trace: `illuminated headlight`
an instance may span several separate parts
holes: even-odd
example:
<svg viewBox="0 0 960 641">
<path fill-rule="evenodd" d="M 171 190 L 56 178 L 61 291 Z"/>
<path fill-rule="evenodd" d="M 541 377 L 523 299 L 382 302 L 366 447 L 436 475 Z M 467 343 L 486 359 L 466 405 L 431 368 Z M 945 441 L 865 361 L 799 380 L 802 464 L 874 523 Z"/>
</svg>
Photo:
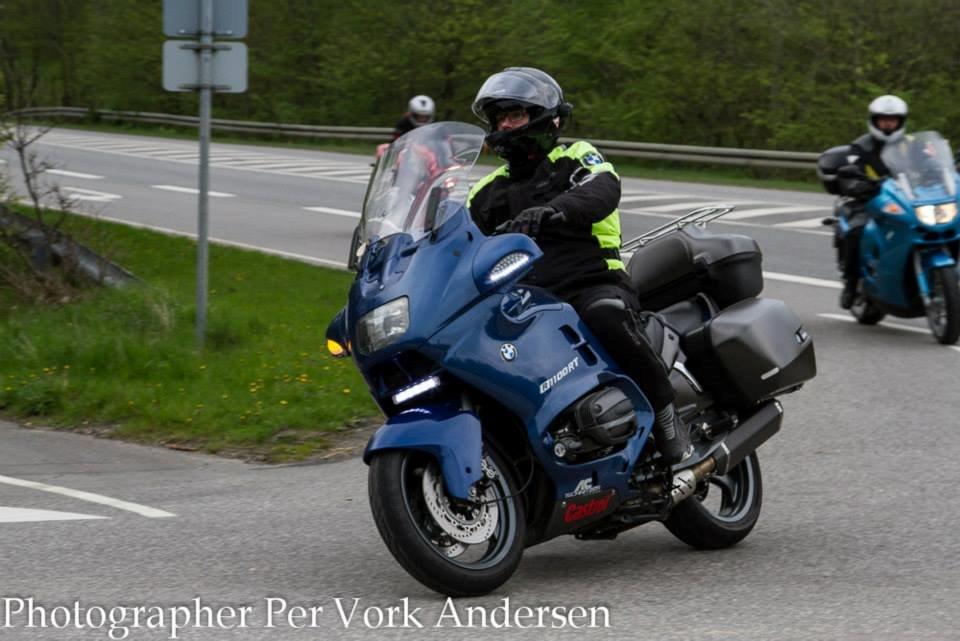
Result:
<svg viewBox="0 0 960 641">
<path fill-rule="evenodd" d="M 916 211 L 918 219 L 923 225 L 934 225 L 945 224 L 953 221 L 957 215 L 957 206 L 955 202 L 936 205 L 926 205 L 917 207 Z"/>
<path fill-rule="evenodd" d="M 490 271 L 487 277 L 490 283 L 495 283 L 503 280 L 521 269 L 530 262 L 530 258 L 529 254 L 522 252 L 513 252 L 500 259 L 493 267 Z"/>
<path fill-rule="evenodd" d="M 413 398 L 436 388 L 440 386 L 440 381 L 438 377 L 434 376 L 430 376 L 400 390 L 391 397 L 395 405 L 400 405 Z"/>
<path fill-rule="evenodd" d="M 407 297 L 401 297 L 378 307 L 360 318 L 357 325 L 357 348 L 360 353 L 367 354 L 378 350 L 398 340 L 409 329 L 409 305 Z"/>
</svg>

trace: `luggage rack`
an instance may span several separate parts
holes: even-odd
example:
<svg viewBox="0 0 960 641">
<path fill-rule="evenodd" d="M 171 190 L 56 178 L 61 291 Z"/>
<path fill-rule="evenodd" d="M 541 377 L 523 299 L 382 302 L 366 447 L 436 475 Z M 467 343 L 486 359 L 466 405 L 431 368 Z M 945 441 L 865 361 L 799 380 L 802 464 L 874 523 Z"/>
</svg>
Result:
<svg viewBox="0 0 960 641">
<path fill-rule="evenodd" d="M 719 204 L 695 209 L 665 224 L 648 231 L 641 235 L 622 244 L 620 252 L 631 252 L 641 248 L 653 241 L 681 230 L 686 226 L 691 224 L 703 227 L 733 210 L 736 206 L 727 204 Z"/>
</svg>

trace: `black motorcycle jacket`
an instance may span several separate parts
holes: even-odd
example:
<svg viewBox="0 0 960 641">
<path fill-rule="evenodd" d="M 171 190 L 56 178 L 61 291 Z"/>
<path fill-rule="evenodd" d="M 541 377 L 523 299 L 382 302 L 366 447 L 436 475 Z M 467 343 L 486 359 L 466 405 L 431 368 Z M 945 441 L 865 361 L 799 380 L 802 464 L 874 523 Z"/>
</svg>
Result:
<svg viewBox="0 0 960 641">
<path fill-rule="evenodd" d="M 506 164 L 484 177 L 472 188 L 468 198 L 468 207 L 475 222 L 485 234 L 491 234 L 495 228 L 531 206 L 549 206 L 564 214 L 565 222 L 544 226 L 536 239 L 544 255 L 524 279 L 524 283 L 543 287 L 562 298 L 567 298 L 585 288 L 602 284 L 630 285 L 619 251 L 621 237 L 618 205 L 621 191 L 619 178 L 612 167 L 589 142 L 579 141 L 569 146 L 559 145 L 531 170 L 520 175 Z"/>
<path fill-rule="evenodd" d="M 878 181 L 890 174 L 889 170 L 882 160 L 881 156 L 885 143 L 877 140 L 869 134 L 865 134 L 851 143 L 850 148 L 851 164 L 862 172 L 863 178 L 844 176 L 842 170 L 838 177 L 837 185 L 841 194 L 860 200 L 867 200 L 875 195 L 879 189 Z"/>
<path fill-rule="evenodd" d="M 407 111 L 395 125 L 392 135 L 392 140 L 396 140 L 403 135 L 416 128 L 416 126 L 412 121 L 413 116 Z"/>
</svg>

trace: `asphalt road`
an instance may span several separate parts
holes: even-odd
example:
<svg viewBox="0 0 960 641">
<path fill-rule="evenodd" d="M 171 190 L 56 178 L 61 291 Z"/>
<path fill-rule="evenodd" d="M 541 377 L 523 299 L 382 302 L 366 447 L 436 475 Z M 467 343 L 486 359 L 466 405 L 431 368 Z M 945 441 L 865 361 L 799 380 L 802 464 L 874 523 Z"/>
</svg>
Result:
<svg viewBox="0 0 960 641">
<path fill-rule="evenodd" d="M 957 639 L 960 592 L 960 500 L 952 490 L 957 480 L 960 348 L 939 347 L 917 321 L 893 320 L 875 328 L 859 327 L 839 313 L 828 235 L 806 223 L 824 215 L 831 201 L 824 195 L 625 180 L 625 196 L 650 197 L 622 203 L 644 213 L 625 213 L 626 236 L 659 223 L 669 210 L 651 208 L 711 200 L 736 201 L 739 211 L 797 208 L 739 219 L 736 226 L 760 241 L 769 273 L 765 295 L 788 300 L 815 340 L 820 375 L 799 392 L 784 398 L 786 416 L 782 432 L 759 450 L 764 476 L 764 511 L 754 532 L 733 550 L 692 552 L 657 524 L 645 525 L 611 542 L 554 541 L 529 549 L 515 577 L 492 596 L 447 603 L 408 577 L 382 545 L 368 511 L 364 465 L 357 459 L 322 465 L 269 467 L 0 424 L 0 637 L 12 639 L 119 639 L 123 630 L 94 625 L 119 607 L 143 608 L 140 628 L 128 630 L 130 639 L 171 639 L 173 619 L 188 626 L 175 632 L 182 639 L 689 639 L 906 640 Z M 211 189 L 231 195 L 212 199 L 214 237 L 339 263 L 355 221 L 341 212 L 358 212 L 367 159 L 315 152 L 222 146 L 223 163 L 250 160 L 243 169 L 215 165 Z M 196 168 L 185 155 L 181 160 L 144 157 L 142 140 L 94 133 L 86 142 L 54 137 L 43 149 L 57 156 L 64 170 L 103 178 L 56 177 L 63 186 L 120 196 L 86 203 L 104 208 L 104 215 L 189 233 L 195 220 L 196 196 L 153 186 L 192 187 Z M 589 609 L 597 619 L 571 619 L 561 628 L 496 628 L 505 597 L 511 608 Z M 188 143 L 145 139 L 160 153 L 196 149 Z M 196 598 L 222 620 L 192 617 Z M 46 627 L 26 628 L 30 597 L 36 624 L 46 615 Z M 230 616 L 249 607 L 244 628 Z M 133 146 L 96 151 L 107 140 Z M 471 626 L 466 619 L 468 607 L 478 608 Z M 480 609 L 494 618 L 482 626 Z M 342 210 L 337 215 L 304 207 Z"/>
</svg>

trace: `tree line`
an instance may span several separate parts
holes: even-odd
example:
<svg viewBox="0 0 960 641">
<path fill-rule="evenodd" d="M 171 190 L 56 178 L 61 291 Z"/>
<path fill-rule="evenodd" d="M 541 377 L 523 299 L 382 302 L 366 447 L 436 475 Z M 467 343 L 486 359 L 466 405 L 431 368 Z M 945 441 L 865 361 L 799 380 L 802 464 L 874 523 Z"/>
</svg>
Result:
<svg viewBox="0 0 960 641">
<path fill-rule="evenodd" d="M 844 142 L 865 131 L 866 104 L 879 94 L 897 93 L 911 104 L 911 129 L 937 128 L 949 138 L 960 118 L 960 84 L 955 79 L 960 52 L 960 3 L 952 0 L 599 0 L 587 3 L 570 0 L 416 0 L 249 0 L 249 89 L 245 94 L 218 95 L 213 103 L 216 117 L 306 124 L 392 126 L 413 94 L 428 94 L 437 101 L 439 118 L 475 121 L 469 106 L 483 79 L 506 66 L 533 65 L 552 73 L 576 107 L 570 135 L 665 143 L 813 151 Z M 24 106 L 67 106 L 196 114 L 196 96 L 162 90 L 162 2 L 137 0 L 0 0 L 0 92 L 4 110 Z"/>
</svg>

